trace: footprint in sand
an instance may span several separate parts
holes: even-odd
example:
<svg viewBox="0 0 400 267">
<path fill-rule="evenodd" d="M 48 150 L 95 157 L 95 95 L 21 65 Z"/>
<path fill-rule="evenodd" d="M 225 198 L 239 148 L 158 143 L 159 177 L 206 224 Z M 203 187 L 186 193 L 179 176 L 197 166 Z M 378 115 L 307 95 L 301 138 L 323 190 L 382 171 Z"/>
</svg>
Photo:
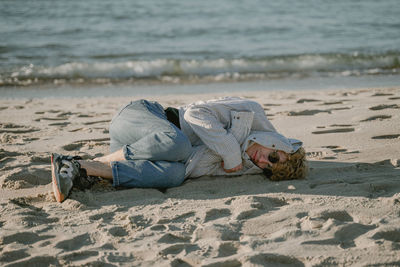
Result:
<svg viewBox="0 0 400 267">
<path fill-rule="evenodd" d="M 313 131 L 312 134 L 324 134 L 335 133 L 339 133 L 354 132 L 355 130 L 355 128 L 351 128 L 353 127 L 349 128 L 341 128 L 326 130 L 317 131 Z"/>
<path fill-rule="evenodd" d="M 40 255 L 36 256 L 31 256 L 28 258 L 24 260 L 21 260 L 16 262 L 11 265 L 6 265 L 9 266 L 60 266 L 61 264 L 58 260 L 56 256 L 51 256 Z"/>
<path fill-rule="evenodd" d="M 353 151 L 347 151 L 343 153 L 345 154 L 358 154 L 361 152 L 359 150 L 355 150 Z"/>
<path fill-rule="evenodd" d="M 208 259 L 202 262 L 201 266 L 204 267 L 208 267 L 227 266 L 242 266 L 241 262 L 237 259 L 231 258 L 216 258 L 214 259 Z M 243 265 L 246 266 L 263 266 L 261 265 Z M 189 265 L 186 264 L 182 266 L 197 266 L 195 265 Z"/>
<path fill-rule="evenodd" d="M 235 225 L 229 224 L 211 224 L 213 225 L 200 226 L 194 231 L 192 239 L 192 243 L 202 239 L 212 239 L 224 241 L 239 241 L 240 235 L 240 226 L 236 224 Z"/>
<path fill-rule="evenodd" d="M 395 104 L 382 104 L 380 105 L 375 106 L 368 108 L 371 110 L 378 111 L 376 110 L 391 109 L 399 109 L 400 107 L 399 105 Z"/>
<path fill-rule="evenodd" d="M 0 148 L 0 162 L 1 162 L 6 159 L 15 159 L 16 156 L 23 155 L 22 153 L 12 151 L 8 151 Z"/>
<path fill-rule="evenodd" d="M 47 124 L 50 126 L 66 126 L 72 123 L 68 122 L 60 122 L 58 123 L 53 123 Z"/>
<path fill-rule="evenodd" d="M 333 145 L 329 146 L 329 145 L 327 146 L 322 146 L 322 148 L 327 148 L 331 150 L 331 151 L 335 153 L 345 152 L 348 150 L 339 146 Z"/>
<path fill-rule="evenodd" d="M 275 104 L 269 103 L 265 103 L 262 105 L 266 107 L 277 106 L 281 106 L 281 104 Z"/>
<path fill-rule="evenodd" d="M 100 120 L 98 121 L 93 121 L 82 123 L 85 125 L 91 125 L 101 123 L 108 123 L 111 121 L 109 120 Z"/>
<path fill-rule="evenodd" d="M 113 220 L 115 213 L 113 212 L 103 212 L 105 213 L 100 213 L 89 216 L 89 219 L 92 220 L 96 221 L 101 220 L 105 222 L 111 222 L 109 221 Z"/>
<path fill-rule="evenodd" d="M 372 95 L 372 97 L 383 96 L 393 96 L 393 94 L 389 93 L 374 93 L 376 94 Z"/>
<path fill-rule="evenodd" d="M 164 231 L 168 228 L 164 225 L 162 224 L 157 224 L 150 227 L 150 229 L 154 231 Z"/>
<path fill-rule="evenodd" d="M 129 221 L 132 228 L 139 229 L 144 229 L 152 225 L 152 219 L 144 217 L 143 215 L 131 215 L 133 216 L 129 216 Z"/>
<path fill-rule="evenodd" d="M 313 99 L 309 99 L 301 98 L 303 99 L 299 99 L 296 103 L 300 103 L 313 102 L 319 102 L 322 100 Z"/>
<path fill-rule="evenodd" d="M 243 263 L 243 266 L 284 266 L 303 267 L 305 266 L 303 262 L 300 260 L 294 257 L 284 255 L 268 253 L 262 253 L 250 256 L 246 256 L 246 257 Z M 242 266 L 242 264 L 240 264 L 236 266 Z M 235 266 L 237 265 L 233 265 L 231 266 Z M 214 265 L 217 266 L 219 265 Z"/>
<path fill-rule="evenodd" d="M 106 264 L 106 266 L 115 266 L 128 265 L 132 265 L 132 262 L 136 259 L 136 253 L 128 252 L 119 252 L 117 248 L 113 248 L 111 249 L 106 249 L 109 250 L 115 250 L 113 251 L 108 251 L 107 253 L 103 253 L 101 254 L 105 256 L 100 257 L 100 260 L 101 264 L 99 265 L 105 265 L 102 263 L 106 262 L 115 263 L 115 265 L 113 264 Z M 128 264 L 123 264 L 126 263 Z"/>
<path fill-rule="evenodd" d="M 347 152 L 347 149 L 343 148 L 340 148 L 336 149 L 332 149 L 332 152 L 339 153 L 343 152 Z"/>
<path fill-rule="evenodd" d="M 332 127 L 350 127 L 355 125 L 349 124 L 333 124 L 329 126 Z"/>
<path fill-rule="evenodd" d="M 109 138 L 98 138 L 96 139 L 88 140 L 84 140 L 76 141 L 72 143 L 61 146 L 61 148 L 67 151 L 72 151 L 80 149 L 84 147 L 84 146 L 88 146 L 90 148 L 94 148 L 92 147 L 97 146 L 108 145 Z"/>
<path fill-rule="evenodd" d="M 227 217 L 231 215 L 231 211 L 229 209 L 225 208 L 226 209 L 212 209 L 207 211 L 204 219 L 204 223 L 210 221 L 216 220 L 220 218 Z"/>
<path fill-rule="evenodd" d="M 108 228 L 108 232 L 111 233 L 109 234 L 115 237 L 123 237 L 128 235 L 129 233 L 122 227 L 117 226 L 113 227 L 109 229 Z"/>
<path fill-rule="evenodd" d="M 195 215 L 197 214 L 194 212 L 188 212 L 186 213 L 180 214 L 172 218 L 160 218 L 157 222 L 157 224 L 162 225 L 174 223 L 183 223 L 187 221 L 188 219 L 192 219 L 192 221 L 196 219 Z"/>
<path fill-rule="evenodd" d="M 24 137 L 26 138 L 22 138 L 22 141 L 26 143 L 34 141 L 40 140 L 40 138 L 30 137 Z"/>
<path fill-rule="evenodd" d="M 76 115 L 80 113 L 74 112 L 64 112 L 59 114 L 58 113 L 57 117 L 62 117 Z"/>
<path fill-rule="evenodd" d="M 77 128 L 68 130 L 68 132 L 76 132 L 81 131 L 86 129 L 88 128 L 84 128 L 80 127 L 81 128 Z"/>
<path fill-rule="evenodd" d="M 358 223 L 353 223 L 351 220 L 350 222 L 337 220 L 331 221 L 333 220 L 327 220 L 324 224 L 332 224 L 329 231 L 333 237 L 325 239 L 319 240 L 306 241 L 301 243 L 307 245 L 319 245 L 326 246 L 328 245 L 341 247 L 343 249 L 351 248 L 352 247 L 356 247 L 354 240 L 364 234 L 376 228 L 376 225 L 365 225 Z"/>
<path fill-rule="evenodd" d="M 64 253 L 61 255 L 57 255 L 58 258 L 63 260 L 64 262 L 68 262 L 70 263 L 74 261 L 81 261 L 88 258 L 98 256 L 100 253 L 98 251 L 86 250 L 84 251 L 74 251 L 70 253 Z"/>
<path fill-rule="evenodd" d="M 161 250 L 160 254 L 163 255 L 176 255 L 182 252 L 183 250 L 185 253 L 186 254 L 200 249 L 201 248 L 194 244 L 174 244 L 169 246 L 168 246 L 162 250 Z M 185 265 L 178 265 L 181 266 L 187 266 Z"/>
<path fill-rule="evenodd" d="M 387 135 L 383 135 L 377 136 L 373 136 L 372 139 L 398 139 L 400 136 L 400 134 L 391 134 Z"/>
<path fill-rule="evenodd" d="M 334 219 L 338 221 L 345 222 L 351 222 L 355 220 L 353 218 L 347 211 L 343 210 L 323 210 L 323 211 L 312 214 L 312 217 L 319 218 L 324 219 L 322 220 Z"/>
<path fill-rule="evenodd" d="M 20 128 L 24 128 L 25 126 L 12 123 L 0 123 L 0 127 L 6 129 Z"/>
<path fill-rule="evenodd" d="M 51 109 L 46 111 L 48 113 L 59 113 L 63 111 L 61 110 L 55 110 Z"/>
<path fill-rule="evenodd" d="M 27 167 L 18 167 L 14 168 L 10 171 L 1 176 L 0 183 L 0 187 L 3 188 L 15 189 L 28 188 L 38 185 L 45 185 L 51 183 L 51 178 L 49 170 L 42 167 L 31 166 Z"/>
<path fill-rule="evenodd" d="M 73 238 L 68 238 L 59 242 L 55 244 L 55 248 L 58 248 L 67 251 L 79 250 L 81 248 L 85 246 L 92 245 L 93 243 L 88 233 L 86 233 L 84 234 L 71 237 Z"/>
<path fill-rule="evenodd" d="M 63 149 L 67 151 L 72 151 L 77 150 L 83 147 L 84 143 L 82 142 L 73 142 L 75 143 L 68 144 L 61 147 Z"/>
<path fill-rule="evenodd" d="M 343 101 L 332 101 L 330 102 L 325 102 L 320 105 L 330 105 L 343 104 Z"/>
<path fill-rule="evenodd" d="M 333 145 L 329 145 L 327 146 L 323 146 L 323 148 L 335 149 L 340 147 L 341 146 Z"/>
<path fill-rule="evenodd" d="M 263 215 L 278 208 L 282 206 L 287 205 L 286 201 L 278 198 L 262 197 L 251 197 L 245 202 L 239 200 L 237 204 L 238 208 L 234 215 L 235 219 L 240 220 L 245 220 Z"/>
<path fill-rule="evenodd" d="M 331 111 L 342 110 L 347 110 L 352 108 L 350 107 L 339 107 L 337 108 L 333 108 L 324 110 L 318 109 L 306 110 L 295 112 L 297 111 L 290 111 L 285 113 L 289 116 L 311 116 L 320 113 L 326 113 L 330 114 L 333 112 Z"/>
<path fill-rule="evenodd" d="M 17 243 L 25 245 L 30 245 L 46 239 L 52 238 L 55 236 L 47 235 L 42 235 L 42 236 L 36 233 L 28 232 L 19 232 L 14 234 L 8 235 L 3 235 L 0 239 L 1 243 L 4 245 L 16 242 Z"/>
<path fill-rule="evenodd" d="M 263 197 L 253 196 L 255 197 L 251 197 L 252 203 L 251 202 L 251 207 L 260 209 L 264 209 L 269 210 L 276 209 L 277 207 L 281 207 L 286 205 L 288 204 L 285 200 L 281 198 Z"/>
<path fill-rule="evenodd" d="M 388 241 L 399 243 L 400 243 L 400 228 L 391 228 L 393 229 L 388 229 L 379 231 L 372 236 L 373 239 L 377 240 L 382 239 Z"/>
<path fill-rule="evenodd" d="M 371 121 L 378 120 L 382 121 L 383 120 L 392 118 L 392 116 L 390 115 L 375 115 L 377 116 L 372 116 L 366 119 L 359 121 L 362 122 Z"/>
<path fill-rule="evenodd" d="M 39 209 L 37 210 L 24 211 L 20 213 L 13 216 L 14 218 L 14 222 L 16 222 L 19 224 L 24 225 L 24 227 L 34 227 L 38 226 L 49 225 L 53 223 L 56 223 L 60 220 L 57 218 L 49 218 L 49 214 Z"/>
<path fill-rule="evenodd" d="M 350 107 L 339 107 L 337 108 L 332 108 L 331 111 L 334 110 L 348 110 L 352 108 Z"/>
<path fill-rule="evenodd" d="M 77 115 L 77 117 L 82 118 L 89 118 L 96 117 L 94 115 L 84 114 L 81 114 Z"/>
<path fill-rule="evenodd" d="M 179 234 L 166 233 L 168 234 L 164 234 L 158 241 L 160 243 L 165 243 L 169 244 L 178 243 L 186 243 L 190 241 L 190 237 L 189 236 L 177 235 Z"/>
<path fill-rule="evenodd" d="M 63 112 L 60 110 L 43 110 L 45 111 L 41 110 L 43 111 L 37 111 L 33 114 L 41 115 L 47 113 L 53 114 Z M 67 113 L 62 113 L 67 115 L 69 114 Z"/>
<path fill-rule="evenodd" d="M 286 114 L 289 116 L 311 116 L 320 113 L 329 113 L 330 115 L 331 111 L 329 110 L 302 110 L 304 111 L 294 112 L 296 111 L 291 111 Z"/>
<path fill-rule="evenodd" d="M 237 254 L 238 249 L 240 244 L 237 242 L 223 242 L 219 245 L 218 249 L 218 253 L 217 257 L 226 257 L 231 256 Z"/>
<path fill-rule="evenodd" d="M 50 161 L 50 155 L 47 153 L 39 154 L 41 153 L 36 153 L 36 154 L 30 157 L 29 160 L 32 164 L 37 164 L 35 165 L 42 164 L 48 164 Z"/>
<path fill-rule="evenodd" d="M 21 134 L 19 133 L 30 133 L 35 132 L 40 130 L 38 129 L 37 129 L 29 127 L 21 126 L 17 125 L 13 125 L 10 127 L 4 127 L 0 128 L 0 133 Z M 9 124 L 6 125 L 9 126 Z"/>
<path fill-rule="evenodd" d="M 26 253 L 27 249 L 26 248 L 24 249 L 20 249 L 9 251 L 4 251 L 0 256 L 0 262 L 4 263 L 6 262 L 8 263 L 22 259 L 30 256 L 30 254 Z"/>
<path fill-rule="evenodd" d="M 42 118 L 38 118 L 33 121 L 38 121 L 38 122 L 43 120 L 48 121 L 56 121 L 67 120 L 70 118 L 66 117 L 40 117 Z"/>
</svg>

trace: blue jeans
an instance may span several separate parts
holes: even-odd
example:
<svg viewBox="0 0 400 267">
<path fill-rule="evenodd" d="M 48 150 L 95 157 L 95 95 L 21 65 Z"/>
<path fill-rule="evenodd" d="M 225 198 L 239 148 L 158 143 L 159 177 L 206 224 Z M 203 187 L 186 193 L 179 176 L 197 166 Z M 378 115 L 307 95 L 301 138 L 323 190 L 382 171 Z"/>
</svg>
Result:
<svg viewBox="0 0 400 267">
<path fill-rule="evenodd" d="M 185 167 L 184 163 L 190 155 L 192 148 L 191 144 L 187 136 L 178 128 L 172 123 L 168 121 L 162 106 L 156 102 L 152 102 L 145 100 L 134 101 L 120 109 L 118 113 L 113 118 L 110 125 L 110 149 L 112 153 L 123 148 L 123 150 L 126 161 L 118 161 L 112 162 L 113 182 L 113 186 L 152 188 L 166 188 L 178 186 L 184 181 L 185 171 Z"/>
</svg>

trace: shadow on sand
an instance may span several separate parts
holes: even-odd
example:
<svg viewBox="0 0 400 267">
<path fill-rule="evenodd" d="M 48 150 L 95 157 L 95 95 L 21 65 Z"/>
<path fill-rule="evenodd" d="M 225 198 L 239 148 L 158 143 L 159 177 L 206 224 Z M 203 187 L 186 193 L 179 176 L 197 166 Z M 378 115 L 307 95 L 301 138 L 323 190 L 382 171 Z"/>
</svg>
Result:
<svg viewBox="0 0 400 267">
<path fill-rule="evenodd" d="M 356 162 L 348 163 L 328 161 L 309 161 L 310 171 L 306 179 L 275 182 L 268 180 L 261 175 L 254 175 L 231 177 L 204 177 L 188 180 L 181 186 L 167 190 L 147 189 L 125 189 L 109 192 L 93 192 L 92 204 L 99 205 L 108 205 L 113 204 L 130 206 L 163 203 L 167 198 L 178 199 L 206 200 L 226 198 L 245 195 L 273 194 L 286 193 L 297 195 L 311 195 L 376 198 L 392 196 L 400 191 L 400 160 L 384 160 L 373 163 Z M 80 201 L 79 194 L 72 194 L 72 198 Z"/>
</svg>

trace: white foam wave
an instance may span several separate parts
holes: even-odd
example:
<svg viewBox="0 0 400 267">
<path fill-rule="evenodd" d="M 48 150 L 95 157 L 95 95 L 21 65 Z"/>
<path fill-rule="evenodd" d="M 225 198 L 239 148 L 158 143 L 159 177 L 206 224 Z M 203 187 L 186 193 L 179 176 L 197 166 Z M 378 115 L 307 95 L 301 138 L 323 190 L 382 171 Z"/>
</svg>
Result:
<svg viewBox="0 0 400 267">
<path fill-rule="evenodd" d="M 337 54 L 320 55 L 316 54 L 276 57 L 257 59 L 250 59 L 246 58 L 236 59 L 183 60 L 169 59 L 144 60 L 120 62 L 72 62 L 53 67 L 47 66 L 36 66 L 32 64 L 24 66 L 5 74 L 0 75 L 0 85 L 16 83 L 20 81 L 34 80 L 84 79 L 88 80 L 99 79 L 141 79 L 145 78 L 165 81 L 172 77 L 189 80 L 207 77 L 216 81 L 227 79 L 239 79 L 244 77 L 267 78 L 282 78 L 293 75 L 300 74 L 311 75 L 317 73 L 336 73 L 343 76 L 360 75 L 373 75 L 388 72 L 395 73 L 400 67 L 400 55 L 396 53 L 380 55 L 365 55 L 355 54 L 351 55 Z"/>
</svg>

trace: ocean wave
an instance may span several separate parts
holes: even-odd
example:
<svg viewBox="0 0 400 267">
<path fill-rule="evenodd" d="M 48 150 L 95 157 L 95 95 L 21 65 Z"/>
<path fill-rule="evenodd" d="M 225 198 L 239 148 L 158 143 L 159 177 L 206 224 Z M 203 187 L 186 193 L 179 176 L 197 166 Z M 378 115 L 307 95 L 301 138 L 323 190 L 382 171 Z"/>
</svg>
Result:
<svg viewBox="0 0 400 267">
<path fill-rule="evenodd" d="M 105 57 L 104 61 L 86 62 L 72 62 L 54 66 L 39 66 L 31 64 L 8 70 L 2 68 L 0 76 L 0 86 L 21 85 L 27 85 L 39 83 L 66 83 L 70 82 L 89 83 L 104 83 L 126 81 L 136 81 L 181 82 L 222 81 L 231 80 L 266 79 L 282 79 L 290 77 L 300 77 L 317 75 L 340 75 L 344 76 L 363 75 L 398 74 L 400 67 L 400 52 L 388 52 L 381 54 L 364 54 L 360 53 L 344 54 L 310 54 L 277 56 L 258 58 L 247 58 L 193 59 L 175 59 L 135 60 L 116 62 L 107 62 Z"/>
</svg>

